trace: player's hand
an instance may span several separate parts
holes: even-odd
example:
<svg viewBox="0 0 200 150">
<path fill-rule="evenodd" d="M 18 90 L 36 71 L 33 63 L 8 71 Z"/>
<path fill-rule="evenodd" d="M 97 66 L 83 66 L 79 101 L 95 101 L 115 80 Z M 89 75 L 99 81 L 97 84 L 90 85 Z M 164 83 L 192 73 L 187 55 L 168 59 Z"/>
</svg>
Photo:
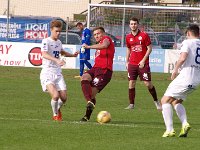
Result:
<svg viewBox="0 0 200 150">
<path fill-rule="evenodd" d="M 176 77 L 178 73 L 178 71 L 173 71 L 171 75 L 171 80 L 174 80 Z"/>
<path fill-rule="evenodd" d="M 139 68 L 144 68 L 145 64 L 142 60 L 138 65 L 139 65 Z"/>
<path fill-rule="evenodd" d="M 80 54 L 80 50 L 75 51 L 79 54 Z"/>
<path fill-rule="evenodd" d="M 83 48 L 87 49 L 88 47 L 88 45 L 84 43 L 82 46 Z"/>
<path fill-rule="evenodd" d="M 60 66 L 62 66 L 66 64 L 67 63 L 63 60 L 59 60 L 59 59 L 55 62 Z"/>
<path fill-rule="evenodd" d="M 77 58 L 77 55 L 81 52 L 77 51 L 73 54 L 75 58 L 76 56 Z"/>
</svg>

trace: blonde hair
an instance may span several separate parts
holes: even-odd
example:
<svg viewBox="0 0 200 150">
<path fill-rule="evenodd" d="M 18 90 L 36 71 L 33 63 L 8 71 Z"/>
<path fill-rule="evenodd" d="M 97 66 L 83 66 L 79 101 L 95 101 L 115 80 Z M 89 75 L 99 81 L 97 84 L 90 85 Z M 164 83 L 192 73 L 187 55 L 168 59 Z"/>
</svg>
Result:
<svg viewBox="0 0 200 150">
<path fill-rule="evenodd" d="M 62 22 L 58 20 L 54 20 L 52 21 L 51 22 L 50 27 L 52 30 L 53 27 L 62 28 Z"/>
</svg>

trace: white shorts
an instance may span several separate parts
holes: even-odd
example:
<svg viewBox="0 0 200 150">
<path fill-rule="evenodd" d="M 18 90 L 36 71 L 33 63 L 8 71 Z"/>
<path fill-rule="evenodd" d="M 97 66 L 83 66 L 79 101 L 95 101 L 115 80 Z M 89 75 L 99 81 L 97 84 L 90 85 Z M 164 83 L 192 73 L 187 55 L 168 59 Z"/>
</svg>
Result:
<svg viewBox="0 0 200 150">
<path fill-rule="evenodd" d="M 41 72 L 40 77 L 41 85 L 44 92 L 48 91 L 47 90 L 46 86 L 49 84 L 52 84 L 56 86 L 57 91 L 66 90 L 67 90 L 66 84 L 65 82 L 62 74 L 57 74 L 49 72 Z"/>
<path fill-rule="evenodd" d="M 196 88 L 198 84 L 192 83 L 190 83 L 185 80 L 181 76 L 177 76 L 169 85 L 164 95 L 167 96 L 174 97 L 172 98 L 178 99 L 185 100 L 188 94 L 192 93 Z"/>
</svg>

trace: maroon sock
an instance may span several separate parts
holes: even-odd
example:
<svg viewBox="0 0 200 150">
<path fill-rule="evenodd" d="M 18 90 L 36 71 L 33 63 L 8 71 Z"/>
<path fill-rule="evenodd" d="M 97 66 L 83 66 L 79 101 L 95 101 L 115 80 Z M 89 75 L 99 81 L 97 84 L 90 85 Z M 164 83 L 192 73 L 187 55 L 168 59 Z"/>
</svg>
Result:
<svg viewBox="0 0 200 150">
<path fill-rule="evenodd" d="M 85 98 L 87 101 L 91 101 L 92 91 L 92 89 L 89 81 L 87 80 L 83 80 L 81 81 L 82 91 L 83 93 Z"/>
<path fill-rule="evenodd" d="M 88 109 L 86 109 L 86 115 L 85 115 L 89 121 L 91 115 L 93 111 L 94 110 Z M 96 103 L 96 99 L 95 98 L 90 100 L 92 101 L 90 102 L 93 102 L 94 106 Z"/>
<path fill-rule="evenodd" d="M 154 86 L 153 87 L 152 89 L 148 89 L 154 100 L 155 101 L 157 101 L 158 100 L 156 90 Z"/>
<path fill-rule="evenodd" d="M 131 89 L 129 89 L 129 100 L 130 104 L 134 104 L 135 98 L 135 88 Z"/>
</svg>

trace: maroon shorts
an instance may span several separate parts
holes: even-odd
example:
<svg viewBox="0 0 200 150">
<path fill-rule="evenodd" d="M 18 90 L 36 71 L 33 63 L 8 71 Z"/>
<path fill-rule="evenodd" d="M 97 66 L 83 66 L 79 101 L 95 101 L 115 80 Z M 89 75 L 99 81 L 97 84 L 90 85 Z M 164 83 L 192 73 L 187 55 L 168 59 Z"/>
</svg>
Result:
<svg viewBox="0 0 200 150">
<path fill-rule="evenodd" d="M 140 68 L 138 67 L 140 66 L 136 65 L 129 64 L 128 67 L 128 80 L 137 80 L 138 74 L 139 76 L 141 81 L 151 81 L 151 77 L 150 66 L 145 64 L 144 68 Z"/>
<path fill-rule="evenodd" d="M 86 73 L 90 74 L 90 75 L 92 78 L 91 86 L 94 87 L 96 87 L 99 91 L 99 92 L 110 82 L 112 75 L 113 71 L 109 70 L 110 69 L 94 68 L 92 67 L 91 69 L 84 73 Z"/>
</svg>

